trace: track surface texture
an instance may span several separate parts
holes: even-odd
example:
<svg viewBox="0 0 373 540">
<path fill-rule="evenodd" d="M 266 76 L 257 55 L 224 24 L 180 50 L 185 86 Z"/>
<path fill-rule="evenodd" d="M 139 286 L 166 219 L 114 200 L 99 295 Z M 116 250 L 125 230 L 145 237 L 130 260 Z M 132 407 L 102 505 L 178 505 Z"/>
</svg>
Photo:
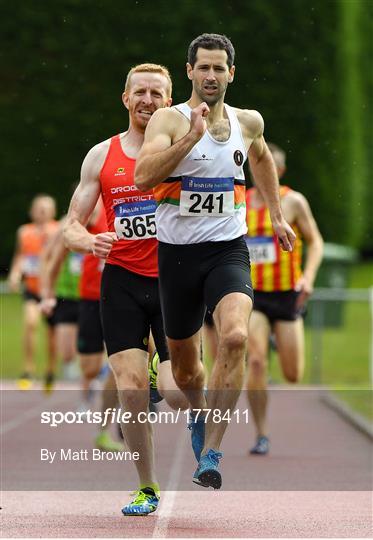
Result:
<svg viewBox="0 0 373 540">
<path fill-rule="evenodd" d="M 64 447 L 92 449 L 95 427 L 91 425 L 76 426 L 66 425 L 54 429 L 40 424 L 40 413 L 44 410 L 74 410 L 73 394 L 60 385 L 59 390 L 47 399 L 40 391 L 20 392 L 10 383 L 3 383 L 1 426 L 3 487 L 1 506 L 2 522 L 1 537 L 35 537 L 210 538 L 326 537 L 347 538 L 372 537 L 372 446 L 370 441 L 323 404 L 316 390 L 271 390 L 270 419 L 271 452 L 268 456 L 248 456 L 248 449 L 254 442 L 253 422 L 230 425 L 222 445 L 224 457 L 221 463 L 223 489 L 219 491 L 207 490 L 193 484 L 191 478 L 196 466 L 184 417 L 175 425 L 154 425 L 157 469 L 161 481 L 162 495 L 158 511 L 146 517 L 123 517 L 119 509 L 130 500 L 130 491 L 137 486 L 133 463 L 80 463 L 48 464 L 39 460 L 40 447 Z M 238 407 L 242 410 L 247 408 L 245 397 L 241 396 Z"/>
</svg>

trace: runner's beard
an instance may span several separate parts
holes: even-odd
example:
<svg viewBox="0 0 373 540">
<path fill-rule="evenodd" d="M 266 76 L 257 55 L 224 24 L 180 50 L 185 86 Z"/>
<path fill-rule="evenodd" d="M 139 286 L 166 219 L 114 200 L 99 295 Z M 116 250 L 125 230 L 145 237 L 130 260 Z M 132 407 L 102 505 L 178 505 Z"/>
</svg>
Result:
<svg viewBox="0 0 373 540">
<path fill-rule="evenodd" d="M 207 105 L 212 106 L 216 105 L 224 96 L 226 91 L 227 85 L 223 88 L 219 85 L 218 85 L 217 89 L 217 93 L 212 95 L 206 94 L 205 93 L 202 87 L 198 87 L 195 89 L 198 96 L 201 100 L 201 101 L 206 103 Z"/>
</svg>

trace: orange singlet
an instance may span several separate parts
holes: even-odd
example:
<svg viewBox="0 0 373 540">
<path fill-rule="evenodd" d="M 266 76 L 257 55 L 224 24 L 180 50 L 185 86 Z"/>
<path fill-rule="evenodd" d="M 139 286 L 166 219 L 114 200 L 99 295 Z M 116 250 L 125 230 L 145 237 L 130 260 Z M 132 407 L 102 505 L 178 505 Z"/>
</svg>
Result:
<svg viewBox="0 0 373 540">
<path fill-rule="evenodd" d="M 83 256 L 82 266 L 82 270 L 79 287 L 79 295 L 82 300 L 100 300 L 100 291 L 102 272 L 104 265 L 104 260 L 97 257 L 92 254 L 87 254 Z M 88 232 L 95 235 L 108 230 L 107 226 L 105 209 L 102 205 L 100 211 L 94 224 L 87 227 Z"/>
<path fill-rule="evenodd" d="M 251 198 L 255 188 L 250 188 L 246 193 L 247 222 L 248 230 L 246 240 L 250 251 L 251 267 L 251 273 L 253 289 L 264 292 L 284 291 L 293 290 L 302 273 L 301 269 L 302 253 L 302 242 L 299 229 L 293 225 L 292 226 L 297 236 L 293 251 L 291 252 L 283 251 L 280 246 L 278 239 L 274 234 L 271 222 L 269 210 L 266 206 L 255 208 L 251 207 Z M 291 189 L 286 186 L 280 186 L 280 198 L 284 197 Z"/>
<path fill-rule="evenodd" d="M 38 225 L 34 223 L 25 224 L 20 229 L 19 241 L 22 258 L 22 273 L 26 290 L 36 295 L 40 295 L 40 284 L 39 280 L 40 272 L 40 256 L 42 251 L 51 235 L 56 232 L 58 226 L 58 222 L 53 220 L 43 225 Z"/>
<path fill-rule="evenodd" d="M 114 243 L 106 262 L 113 265 L 117 265 L 135 273 L 150 277 L 158 277 L 158 266 L 155 215 L 156 205 L 152 190 L 143 193 L 138 190 L 134 184 L 134 172 L 136 160 L 127 156 L 122 149 L 119 135 L 112 137 L 108 153 L 100 174 L 101 190 L 108 226 L 108 231 L 116 232 L 119 240 Z"/>
</svg>

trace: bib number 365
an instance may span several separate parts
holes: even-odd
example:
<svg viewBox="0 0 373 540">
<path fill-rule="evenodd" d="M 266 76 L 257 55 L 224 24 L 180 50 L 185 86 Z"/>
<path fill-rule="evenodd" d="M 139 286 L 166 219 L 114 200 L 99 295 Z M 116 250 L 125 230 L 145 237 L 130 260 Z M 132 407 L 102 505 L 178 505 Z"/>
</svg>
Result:
<svg viewBox="0 0 373 540">
<path fill-rule="evenodd" d="M 154 238 L 156 235 L 156 231 L 155 214 L 145 214 L 147 215 L 142 215 L 123 217 L 116 217 L 115 220 L 114 225 L 116 233 L 119 239 L 125 239 L 130 240 Z"/>
</svg>

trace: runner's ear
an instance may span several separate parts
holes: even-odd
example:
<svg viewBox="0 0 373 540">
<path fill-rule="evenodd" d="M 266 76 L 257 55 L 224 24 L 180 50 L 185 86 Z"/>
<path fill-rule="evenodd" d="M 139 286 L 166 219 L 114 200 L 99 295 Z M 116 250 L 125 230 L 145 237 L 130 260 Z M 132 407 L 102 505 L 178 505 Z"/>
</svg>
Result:
<svg viewBox="0 0 373 540">
<path fill-rule="evenodd" d="M 187 74 L 187 75 L 190 81 L 191 80 L 193 79 L 193 70 L 192 66 L 188 63 L 186 64 Z"/>
<path fill-rule="evenodd" d="M 230 69 L 229 67 L 229 72 L 228 83 L 232 83 L 234 79 L 235 70 L 235 66 L 233 64 Z"/>
<path fill-rule="evenodd" d="M 129 97 L 127 93 L 125 92 L 123 92 L 122 97 L 122 101 L 124 105 L 127 109 L 128 111 L 129 107 Z"/>
</svg>

